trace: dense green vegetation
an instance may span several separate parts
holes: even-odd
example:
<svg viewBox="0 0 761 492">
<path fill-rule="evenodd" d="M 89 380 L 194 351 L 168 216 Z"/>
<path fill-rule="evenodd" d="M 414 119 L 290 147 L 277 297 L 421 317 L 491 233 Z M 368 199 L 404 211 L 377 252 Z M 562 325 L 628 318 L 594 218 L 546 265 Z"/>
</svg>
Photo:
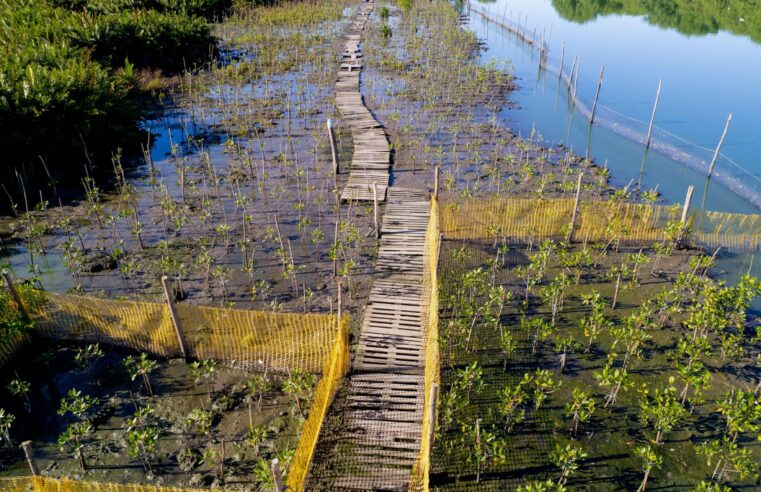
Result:
<svg viewBox="0 0 761 492">
<path fill-rule="evenodd" d="M 681 33 L 692 35 L 701 35 L 724 30 L 743 35 L 747 35 L 757 42 L 761 42 L 761 3 L 757 0 L 729 0 L 718 2 L 710 0 L 552 0 L 553 5 L 562 17 L 577 22 L 586 22 L 599 16 L 612 14 L 645 15 L 648 21 L 661 27 L 677 29 Z"/>
<path fill-rule="evenodd" d="M 222 12 L 226 4 L 223 0 L 191 0 L 175 2 L 168 0 L 0 0 L 0 144 L 4 151 L 4 184 L 12 190 L 19 188 L 13 173 L 14 168 L 29 181 L 54 181 L 67 175 L 75 178 L 83 172 L 88 156 L 96 161 L 106 159 L 118 147 L 123 147 L 138 135 L 136 123 L 140 113 L 137 102 L 140 95 L 140 69 L 153 69 L 152 78 L 159 73 L 173 73 L 202 62 L 215 42 L 208 19 Z M 50 172 L 46 172 L 40 161 L 45 161 Z"/>
</svg>

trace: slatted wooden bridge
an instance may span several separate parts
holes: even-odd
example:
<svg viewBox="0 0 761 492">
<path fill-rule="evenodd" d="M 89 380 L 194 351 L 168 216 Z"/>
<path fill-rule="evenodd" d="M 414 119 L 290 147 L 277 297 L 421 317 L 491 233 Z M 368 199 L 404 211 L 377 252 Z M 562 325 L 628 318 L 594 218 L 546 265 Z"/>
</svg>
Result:
<svg viewBox="0 0 761 492">
<path fill-rule="evenodd" d="M 331 444 L 330 457 L 318 457 L 308 483 L 308 490 L 328 490 L 332 491 L 369 490 L 407 491 L 412 468 L 420 448 L 424 400 L 424 349 L 420 310 L 422 289 L 424 241 L 429 217 L 429 191 L 393 187 L 388 189 L 388 201 L 382 224 L 380 245 L 371 292 L 365 312 L 347 389 L 330 410 L 340 414 L 343 424 L 337 434 L 319 437 Z"/>
<path fill-rule="evenodd" d="M 390 148 L 387 136 L 382 126 L 374 117 L 364 104 L 360 90 L 360 81 L 363 65 L 363 57 L 360 46 L 363 32 L 370 14 L 374 8 L 374 2 L 370 1 L 362 4 L 357 15 L 351 25 L 346 40 L 335 87 L 336 95 L 336 103 L 344 121 L 350 130 L 354 147 L 353 157 L 349 169 L 348 181 L 341 194 L 341 200 L 374 200 L 373 185 L 377 186 L 378 201 L 384 201 L 389 184 Z"/>
</svg>

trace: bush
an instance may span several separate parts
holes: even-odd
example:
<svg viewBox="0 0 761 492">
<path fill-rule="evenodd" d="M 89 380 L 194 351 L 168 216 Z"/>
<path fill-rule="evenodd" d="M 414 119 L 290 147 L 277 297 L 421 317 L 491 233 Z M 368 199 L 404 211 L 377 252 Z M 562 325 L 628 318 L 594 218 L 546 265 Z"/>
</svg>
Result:
<svg viewBox="0 0 761 492">
<path fill-rule="evenodd" d="M 398 0 L 398 4 L 401 9 L 405 12 L 406 12 L 410 11 L 414 4 L 414 0 Z"/>
</svg>

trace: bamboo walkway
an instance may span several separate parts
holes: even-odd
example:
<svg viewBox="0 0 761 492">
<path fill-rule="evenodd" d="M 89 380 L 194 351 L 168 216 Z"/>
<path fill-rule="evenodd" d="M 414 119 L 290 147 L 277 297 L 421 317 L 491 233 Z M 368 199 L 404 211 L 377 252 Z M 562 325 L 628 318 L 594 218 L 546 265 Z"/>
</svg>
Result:
<svg viewBox="0 0 761 492">
<path fill-rule="evenodd" d="M 360 47 L 363 32 L 370 14 L 374 8 L 374 1 L 366 1 L 361 6 L 349 29 L 335 86 L 337 105 L 343 120 L 348 126 L 352 136 L 354 151 L 349 173 L 348 181 L 340 196 L 343 201 L 355 200 L 372 201 L 374 197 L 373 184 L 377 186 L 378 201 L 385 201 L 386 191 L 389 185 L 390 148 L 387 136 L 382 126 L 374 117 L 364 104 L 360 91 L 360 78 L 363 66 L 363 57 Z"/>
<path fill-rule="evenodd" d="M 335 402 L 332 411 L 340 415 L 344 422 L 338 434 L 319 437 L 330 444 L 332 451 L 329 456 L 318 457 L 307 485 L 308 490 L 352 491 L 363 490 L 407 491 L 412 468 L 418 455 L 421 440 L 424 399 L 424 351 L 420 312 L 422 287 L 424 242 L 429 216 L 429 198 L 427 190 L 389 188 L 387 205 L 382 224 L 380 245 L 372 289 L 364 315 L 357 350 L 345 394 Z"/>
</svg>

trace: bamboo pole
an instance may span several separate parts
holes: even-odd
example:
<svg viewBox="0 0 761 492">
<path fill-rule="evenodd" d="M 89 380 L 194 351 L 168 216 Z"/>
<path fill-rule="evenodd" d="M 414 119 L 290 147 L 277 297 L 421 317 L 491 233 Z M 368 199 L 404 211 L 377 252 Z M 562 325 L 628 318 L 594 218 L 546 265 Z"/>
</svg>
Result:
<svg viewBox="0 0 761 492">
<path fill-rule="evenodd" d="M 657 110 L 661 94 L 662 88 L 662 79 L 660 79 L 659 82 L 655 101 L 651 115 L 648 130 L 646 141 L 646 151 L 649 150 L 651 143 L 652 131 Z"/>
<path fill-rule="evenodd" d="M 13 282 L 8 272 L 4 271 L 3 270 L 2 274 L 8 289 L 21 314 L 23 320 L 28 323 L 31 321 L 29 314 L 18 293 Z"/>
<path fill-rule="evenodd" d="M 39 469 L 37 465 L 32 446 L 32 441 L 27 440 L 21 443 L 21 447 L 24 453 L 25 457 L 30 469 L 32 476 L 39 476 L 40 474 Z"/>
<path fill-rule="evenodd" d="M 604 72 L 605 68 L 604 65 L 602 65 L 595 95 L 591 115 L 590 124 L 594 124 L 595 117 L 596 113 L 596 108 L 598 103 L 598 99 L 600 94 L 601 88 L 603 81 Z"/>
<path fill-rule="evenodd" d="M 710 166 L 708 176 L 709 180 L 711 178 L 722 147 L 730 126 L 733 117 L 733 113 L 730 113 L 727 120 L 722 136 L 716 149 L 712 160 Z"/>
<path fill-rule="evenodd" d="M 676 246 L 679 248 L 682 246 L 683 241 L 687 223 L 687 218 L 694 190 L 694 186 L 690 185 L 688 189 L 681 217 L 681 227 Z"/>
<path fill-rule="evenodd" d="M 275 457 L 271 462 L 271 471 L 273 478 L 276 492 L 285 492 L 285 487 L 283 481 L 282 473 L 279 466 L 279 460 Z"/>
<path fill-rule="evenodd" d="M 178 341 L 183 360 L 188 361 L 188 352 L 186 343 L 178 315 L 176 311 L 176 308 L 168 280 L 168 278 L 165 274 L 161 279 L 171 319 Z"/>
<path fill-rule="evenodd" d="M 440 167 L 436 165 L 434 172 L 434 196 L 437 201 L 439 196 L 440 174 Z"/>
<path fill-rule="evenodd" d="M 565 42 L 563 42 L 561 52 L 560 64 L 559 75 L 558 79 L 562 79 L 563 72 L 564 68 L 565 45 Z"/>
<path fill-rule="evenodd" d="M 373 191 L 374 213 L 374 224 L 376 239 L 380 238 L 381 234 L 380 227 L 379 229 L 378 203 L 377 182 L 373 182 Z"/>
<path fill-rule="evenodd" d="M 580 173 L 578 177 L 573 210 L 570 230 L 567 239 L 569 242 L 573 240 L 574 231 L 576 223 L 578 213 L 578 209 L 580 200 L 580 195 L 581 187 L 582 183 L 583 173 Z"/>
<path fill-rule="evenodd" d="M 340 171 L 336 148 L 336 143 L 334 131 L 331 119 L 327 119 L 327 126 L 331 148 L 332 159 L 333 161 L 334 174 L 338 175 Z"/>
</svg>

